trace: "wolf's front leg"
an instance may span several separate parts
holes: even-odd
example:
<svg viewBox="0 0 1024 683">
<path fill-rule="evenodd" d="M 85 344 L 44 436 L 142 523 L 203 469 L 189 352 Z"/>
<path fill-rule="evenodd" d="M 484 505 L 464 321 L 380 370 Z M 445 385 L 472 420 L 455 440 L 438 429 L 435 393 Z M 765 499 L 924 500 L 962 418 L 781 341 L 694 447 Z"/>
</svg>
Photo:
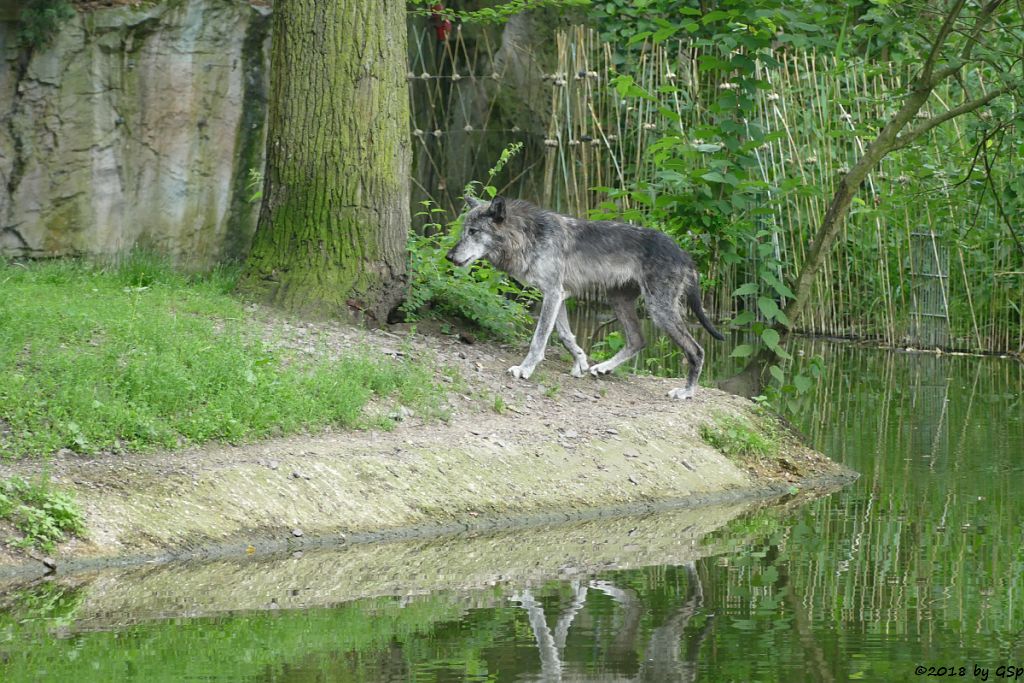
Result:
<svg viewBox="0 0 1024 683">
<path fill-rule="evenodd" d="M 528 353 L 520 365 L 509 368 L 508 372 L 518 379 L 528 379 L 532 374 L 535 368 L 544 357 L 545 349 L 555 324 L 558 312 L 562 304 L 563 297 L 560 287 L 557 294 L 545 294 L 539 319 L 531 343 Z"/>
<path fill-rule="evenodd" d="M 582 348 L 578 345 L 569 323 L 564 300 L 564 297 L 557 314 L 555 327 L 563 344 L 569 352 L 573 355 L 574 361 L 574 365 L 571 374 L 574 377 L 583 377 L 589 367 L 586 355 Z"/>
</svg>

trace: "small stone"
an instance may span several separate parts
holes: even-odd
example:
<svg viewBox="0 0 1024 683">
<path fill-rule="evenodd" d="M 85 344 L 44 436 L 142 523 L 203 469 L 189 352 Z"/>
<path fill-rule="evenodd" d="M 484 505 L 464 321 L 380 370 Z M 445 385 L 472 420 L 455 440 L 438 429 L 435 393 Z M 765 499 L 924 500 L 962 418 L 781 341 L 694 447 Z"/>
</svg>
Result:
<svg viewBox="0 0 1024 683">
<path fill-rule="evenodd" d="M 280 464 L 278 461 L 274 460 L 269 460 L 266 466 L 273 470 L 277 470 L 279 468 Z"/>
<path fill-rule="evenodd" d="M 563 434 L 564 438 L 574 439 L 579 437 L 579 433 L 575 430 L 569 429 L 571 430 L 566 430 Z"/>
<path fill-rule="evenodd" d="M 639 454 L 637 452 L 633 451 L 626 451 L 623 455 L 627 458 L 639 458 Z"/>
<path fill-rule="evenodd" d="M 633 484 L 638 486 L 639 482 L 633 475 L 629 475 L 628 480 Z"/>
<path fill-rule="evenodd" d="M 296 528 L 291 531 L 291 532 L 294 537 L 303 537 L 304 535 L 303 531 L 300 529 Z"/>
<path fill-rule="evenodd" d="M 292 553 L 291 557 L 294 559 L 299 559 L 304 556 L 303 555 L 303 551 L 296 551 Z"/>
<path fill-rule="evenodd" d="M 608 428 L 604 431 L 608 434 L 617 435 L 618 433 L 617 429 L 612 428 Z"/>
<path fill-rule="evenodd" d="M 57 564 L 55 560 L 49 557 L 45 556 L 40 560 L 44 566 L 51 570 L 55 570 L 57 568 Z"/>
<path fill-rule="evenodd" d="M 298 470 L 296 470 L 291 473 L 292 477 L 296 479 L 304 479 L 309 480 L 310 476 Z"/>
</svg>

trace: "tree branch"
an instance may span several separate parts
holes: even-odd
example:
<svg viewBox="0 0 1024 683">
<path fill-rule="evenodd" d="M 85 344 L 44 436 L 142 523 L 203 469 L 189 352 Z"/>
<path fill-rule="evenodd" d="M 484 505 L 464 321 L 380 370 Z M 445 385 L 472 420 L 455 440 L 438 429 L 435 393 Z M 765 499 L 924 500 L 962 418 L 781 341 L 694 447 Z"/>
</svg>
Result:
<svg viewBox="0 0 1024 683">
<path fill-rule="evenodd" d="M 965 62 L 969 60 L 975 45 L 979 42 L 979 38 L 983 31 L 985 26 L 992 17 L 995 12 L 1005 0 L 992 0 L 988 4 L 983 7 L 976 20 L 974 29 L 971 34 L 961 53 L 960 59 Z"/>
<path fill-rule="evenodd" d="M 996 188 L 993 176 L 991 163 L 986 148 L 983 152 L 982 157 L 986 172 L 986 177 L 987 183 L 996 205 L 998 213 L 1006 227 L 1011 237 L 1017 246 L 1023 257 L 1024 255 L 1024 246 L 1018 238 L 1015 232 L 1013 224 L 1009 219 L 1004 209 L 1000 195 Z"/>
<path fill-rule="evenodd" d="M 965 64 L 969 62 L 974 48 L 977 44 L 986 24 L 991 20 L 992 15 L 1005 0 L 993 0 L 983 7 L 976 20 L 974 26 L 958 59 L 939 71 L 931 78 L 931 69 L 922 75 L 922 79 L 932 78 L 924 82 L 930 87 L 933 87 L 951 75 L 960 71 Z M 931 61 L 933 56 L 937 59 L 937 47 L 941 44 L 937 41 L 929 57 Z M 942 36 L 943 43 L 948 36 L 948 31 L 946 36 Z M 930 65 L 934 68 L 934 62 Z"/>
<path fill-rule="evenodd" d="M 921 77 L 917 80 L 920 84 L 929 89 L 935 85 L 932 79 L 932 74 L 940 53 L 941 49 L 949 35 L 952 31 L 956 20 L 966 4 L 966 0 L 957 0 L 946 16 L 940 29 L 933 43 L 928 57 L 923 67 Z"/>
<path fill-rule="evenodd" d="M 893 149 L 901 149 L 909 144 L 916 138 L 948 120 L 977 109 L 994 99 L 1021 86 L 1021 84 L 1014 82 L 992 91 L 981 97 L 971 100 L 931 118 L 906 132 L 896 137 Z"/>
</svg>

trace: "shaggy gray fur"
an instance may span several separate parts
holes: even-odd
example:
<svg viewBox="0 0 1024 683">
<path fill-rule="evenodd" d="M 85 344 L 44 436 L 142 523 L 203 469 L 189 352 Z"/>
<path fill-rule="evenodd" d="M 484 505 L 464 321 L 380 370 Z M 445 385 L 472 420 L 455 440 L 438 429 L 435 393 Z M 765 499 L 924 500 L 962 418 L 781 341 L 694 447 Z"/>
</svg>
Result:
<svg viewBox="0 0 1024 683">
<path fill-rule="evenodd" d="M 608 373 L 637 354 L 645 346 L 635 302 L 642 293 L 651 320 L 680 346 L 688 358 L 689 370 L 686 386 L 668 392 L 674 398 L 692 398 L 703 365 L 704 351 L 687 330 L 677 304 L 682 297 L 701 323 L 717 339 L 724 339 L 707 318 L 702 307 L 698 275 L 691 257 L 666 235 L 657 231 L 616 221 L 591 221 L 566 216 L 534 206 L 526 201 L 496 197 L 488 203 L 467 196 L 471 208 L 465 218 L 459 242 L 448 252 L 447 259 L 460 266 L 484 258 L 519 281 L 537 287 L 544 295 L 540 314 L 527 357 L 508 371 L 517 378 L 528 379 L 542 358 L 552 330 L 557 329 L 560 339 L 576 360 L 571 374 L 580 377 L 588 370 L 595 376 Z M 627 344 L 612 358 L 591 368 L 570 329 L 564 303 L 568 296 L 598 293 L 607 298 L 624 329 Z"/>
</svg>

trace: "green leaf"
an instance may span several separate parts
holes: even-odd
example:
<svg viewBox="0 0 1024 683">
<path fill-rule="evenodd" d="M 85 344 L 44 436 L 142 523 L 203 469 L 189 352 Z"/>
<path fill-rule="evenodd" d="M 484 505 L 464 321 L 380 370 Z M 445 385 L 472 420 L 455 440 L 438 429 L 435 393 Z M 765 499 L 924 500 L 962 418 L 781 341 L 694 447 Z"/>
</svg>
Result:
<svg viewBox="0 0 1024 683">
<path fill-rule="evenodd" d="M 793 299 L 795 297 L 792 291 L 775 276 L 769 273 L 765 272 L 762 274 L 762 278 L 772 286 L 780 295 Z"/>
<path fill-rule="evenodd" d="M 771 319 L 775 318 L 780 311 L 778 306 L 774 299 L 766 297 L 759 297 L 757 301 L 758 307 L 766 318 Z"/>
<path fill-rule="evenodd" d="M 780 335 L 777 331 L 771 328 L 766 328 L 761 334 L 761 338 L 769 348 L 775 351 L 779 348 Z"/>
<path fill-rule="evenodd" d="M 661 28 L 653 34 L 653 40 L 656 44 L 662 42 L 669 38 L 677 32 L 678 27 L 669 27 L 667 28 Z"/>
<path fill-rule="evenodd" d="M 714 10 L 702 16 L 702 22 L 706 25 L 715 21 L 728 18 L 730 17 L 730 13 L 720 10 Z"/>
<path fill-rule="evenodd" d="M 732 321 L 731 324 L 735 326 L 742 326 L 753 322 L 754 318 L 753 312 L 749 310 L 744 310 L 735 316 Z"/>
<path fill-rule="evenodd" d="M 750 295 L 758 292 L 758 286 L 756 283 L 748 282 L 737 288 L 732 294 L 733 297 Z"/>
<path fill-rule="evenodd" d="M 635 34 L 627 41 L 627 45 L 632 45 L 636 43 L 641 42 L 651 35 L 651 31 L 643 31 Z"/>
<path fill-rule="evenodd" d="M 785 377 L 783 372 L 781 368 L 777 365 L 773 365 L 769 367 L 769 371 L 773 378 L 774 378 L 781 384 L 785 384 Z"/>
<path fill-rule="evenodd" d="M 799 393 L 804 393 L 810 389 L 813 385 L 812 379 L 804 375 L 800 374 L 793 377 L 793 382 L 796 388 Z"/>
<path fill-rule="evenodd" d="M 734 349 L 730 355 L 730 357 L 742 358 L 747 357 L 751 355 L 753 351 L 753 346 L 749 344 L 743 344 L 738 346 Z"/>
</svg>

